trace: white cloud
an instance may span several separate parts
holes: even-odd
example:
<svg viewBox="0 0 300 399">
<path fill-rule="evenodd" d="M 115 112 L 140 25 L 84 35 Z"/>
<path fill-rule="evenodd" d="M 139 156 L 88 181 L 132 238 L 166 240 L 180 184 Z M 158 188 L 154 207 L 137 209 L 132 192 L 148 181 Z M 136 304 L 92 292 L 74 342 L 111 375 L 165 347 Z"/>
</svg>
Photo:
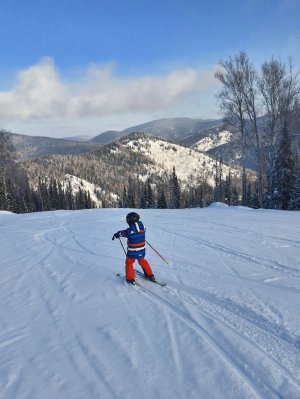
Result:
<svg viewBox="0 0 300 399">
<path fill-rule="evenodd" d="M 45 117 L 49 117 L 55 115 L 61 115 L 61 104 L 68 99 L 68 95 L 66 89 L 60 80 L 59 76 L 51 59 L 45 58 L 38 64 L 18 73 L 15 85 L 11 91 L 5 92 L 0 92 L 0 117 L 7 119 L 23 119 Z"/>
<path fill-rule="evenodd" d="M 114 64 L 98 65 L 91 65 L 75 80 L 64 80 L 60 75 L 52 59 L 44 58 L 39 63 L 19 72 L 16 77 L 14 87 L 8 91 L 0 91 L 0 121 L 7 126 L 20 126 L 25 123 L 31 126 L 37 123 L 41 128 L 41 123 L 50 125 L 54 121 L 68 125 L 68 120 L 72 125 L 77 120 L 93 118 L 94 122 L 98 119 L 109 118 L 116 115 L 132 113 L 136 115 L 163 112 L 172 112 L 172 107 L 177 110 L 183 103 L 183 108 L 188 108 L 186 103 L 188 96 L 205 95 L 213 89 L 216 83 L 213 74 L 214 70 L 206 71 L 189 68 L 175 70 L 161 76 L 123 77 L 115 73 Z"/>
</svg>

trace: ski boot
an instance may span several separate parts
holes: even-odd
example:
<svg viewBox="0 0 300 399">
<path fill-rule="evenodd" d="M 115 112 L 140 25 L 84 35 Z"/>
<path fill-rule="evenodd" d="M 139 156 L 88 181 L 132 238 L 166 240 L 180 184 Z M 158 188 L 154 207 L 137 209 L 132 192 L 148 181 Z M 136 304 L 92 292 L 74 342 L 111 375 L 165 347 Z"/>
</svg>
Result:
<svg viewBox="0 0 300 399">
<path fill-rule="evenodd" d="M 145 278 L 153 282 L 156 282 L 155 276 L 152 274 L 149 276 L 145 274 Z"/>
<path fill-rule="evenodd" d="M 126 283 L 133 285 L 136 285 L 136 283 L 134 279 L 130 280 L 126 280 Z"/>
</svg>

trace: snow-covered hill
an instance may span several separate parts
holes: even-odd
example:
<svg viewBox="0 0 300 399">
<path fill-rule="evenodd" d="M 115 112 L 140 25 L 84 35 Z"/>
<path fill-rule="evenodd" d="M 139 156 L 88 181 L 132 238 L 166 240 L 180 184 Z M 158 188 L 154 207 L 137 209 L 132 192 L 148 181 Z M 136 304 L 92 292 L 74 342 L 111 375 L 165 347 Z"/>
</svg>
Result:
<svg viewBox="0 0 300 399">
<path fill-rule="evenodd" d="M 211 157 L 197 150 L 189 148 L 150 136 L 137 135 L 137 136 L 130 136 L 122 140 L 124 142 L 124 146 L 132 151 L 140 153 L 149 157 L 153 162 L 154 166 L 149 168 L 152 173 L 161 174 L 167 171 L 169 174 L 175 166 L 177 176 L 183 185 L 183 187 L 187 184 L 193 186 L 198 184 L 198 179 L 203 181 L 205 175 L 207 182 L 210 186 L 214 187 L 215 183 L 215 167 L 216 161 Z M 223 165 L 223 178 L 225 179 L 229 172 L 229 168 L 227 165 Z M 231 170 L 231 172 L 238 176 L 240 175 L 240 171 L 237 167 Z"/>
<path fill-rule="evenodd" d="M 193 147 L 194 148 L 200 151 L 205 152 L 221 145 L 223 145 L 229 143 L 231 139 L 232 133 L 228 131 L 224 130 L 222 131 L 221 131 L 213 137 L 207 136 L 197 142 Z"/>
<path fill-rule="evenodd" d="M 164 288 L 140 279 L 141 287 L 128 286 L 114 274 L 124 270 L 124 255 L 120 242 L 111 240 L 112 234 L 125 226 L 126 209 L 103 209 L 79 211 L 62 211 L 20 215 L 0 213 L 1 256 L 0 261 L 0 399 L 116 399 L 186 399 L 234 399 L 261 398 L 300 399 L 300 316 L 299 312 L 300 276 L 300 244 L 299 235 L 300 213 L 232 208 L 216 205 L 206 209 L 164 210 L 139 210 L 147 229 L 147 240 L 169 260 L 168 266 L 148 247 L 147 257 L 156 275 L 169 284 Z"/>
<path fill-rule="evenodd" d="M 85 180 L 69 174 L 65 174 L 65 180 L 62 181 L 64 189 L 65 188 L 66 189 L 69 183 L 71 185 L 72 191 L 75 196 L 78 192 L 80 188 L 81 190 L 89 193 L 91 199 L 95 205 L 95 207 L 100 208 L 103 206 L 103 202 L 100 200 L 96 194 L 96 193 L 100 194 L 98 195 L 103 198 L 104 196 L 109 197 L 113 200 L 116 201 L 118 200 L 118 196 L 112 193 L 106 193 L 102 188 L 91 183 Z"/>
<path fill-rule="evenodd" d="M 145 181 L 151 175 L 151 182 L 154 188 L 164 187 L 167 191 L 167 185 L 174 166 L 182 190 L 188 190 L 193 187 L 197 188 L 201 185 L 206 184 L 215 187 L 216 165 L 216 159 L 203 152 L 156 137 L 141 133 L 133 133 L 103 147 L 97 151 L 72 157 L 68 156 L 45 157 L 26 162 L 24 166 L 29 175 L 31 186 L 38 187 L 38 176 L 47 179 L 53 177 L 59 181 L 65 186 L 68 182 L 66 175 L 73 175 L 72 183 L 77 179 L 78 183 L 84 182 L 85 190 L 89 191 L 92 198 L 95 190 L 100 193 L 100 201 L 93 200 L 100 207 L 103 199 L 113 207 L 124 188 L 124 183 L 128 182 L 129 177 L 136 179 L 137 175 L 141 181 Z M 224 181 L 231 170 L 232 180 L 236 186 L 240 185 L 238 181 L 241 175 L 241 168 L 229 166 L 223 162 L 222 171 L 222 177 Z M 78 185 L 74 187 L 74 192 L 78 192 Z M 254 174 L 248 171 L 249 179 Z"/>
</svg>

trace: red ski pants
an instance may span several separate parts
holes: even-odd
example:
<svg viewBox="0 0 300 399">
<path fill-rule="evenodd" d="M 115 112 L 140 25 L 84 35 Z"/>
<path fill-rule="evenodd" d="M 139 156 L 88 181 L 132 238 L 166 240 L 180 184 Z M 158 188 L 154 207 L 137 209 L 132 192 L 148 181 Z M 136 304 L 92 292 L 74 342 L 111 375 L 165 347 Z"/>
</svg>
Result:
<svg viewBox="0 0 300 399">
<path fill-rule="evenodd" d="M 129 258 L 127 255 L 126 257 L 126 261 L 125 265 L 126 277 L 127 280 L 132 280 L 136 277 L 135 276 L 133 265 L 135 261 L 136 259 L 142 268 L 148 277 L 149 276 L 153 274 L 152 270 L 147 260 L 143 258 L 139 259 Z"/>
</svg>

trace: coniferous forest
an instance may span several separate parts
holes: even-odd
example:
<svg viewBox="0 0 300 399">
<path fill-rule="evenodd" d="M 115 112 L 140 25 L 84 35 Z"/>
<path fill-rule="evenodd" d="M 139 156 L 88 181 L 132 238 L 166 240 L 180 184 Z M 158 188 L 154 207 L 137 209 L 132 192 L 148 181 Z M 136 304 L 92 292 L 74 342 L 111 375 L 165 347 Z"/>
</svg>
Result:
<svg viewBox="0 0 300 399">
<path fill-rule="evenodd" d="M 88 155 L 58 156 L 51 158 L 40 158 L 33 161 L 19 162 L 14 158 L 15 152 L 9 140 L 9 136 L 5 132 L 1 132 L 0 139 L 1 162 L 0 169 L 0 209 L 20 213 L 65 209 L 69 210 L 102 207 L 146 208 L 165 208 L 204 207 L 215 201 L 225 202 L 229 205 L 243 205 L 241 191 L 241 179 L 234 178 L 231 172 L 224 177 L 222 168 L 223 164 L 222 159 L 215 159 L 214 176 L 214 187 L 210 186 L 205 178 L 198 180 L 196 184 L 182 188 L 174 166 L 171 173 L 158 176 L 146 173 L 149 165 L 144 164 L 139 171 L 144 174 L 142 178 L 129 170 L 125 170 L 121 155 L 119 155 L 117 170 L 112 170 L 102 157 L 98 158 L 98 153 L 89 153 Z M 275 166 L 278 171 L 276 183 L 287 196 L 281 198 L 276 191 L 272 208 L 266 202 L 265 207 L 277 209 L 300 209 L 300 185 L 299 172 L 292 174 L 290 170 L 291 165 L 297 171 L 296 159 L 293 155 L 288 138 L 284 137 L 279 145 Z M 246 191 L 246 206 L 258 208 L 257 186 L 256 181 L 248 179 Z M 82 180 L 92 182 L 106 190 L 95 190 L 93 194 L 97 198 L 97 202 L 91 198 L 91 193 L 86 187 Z M 66 172 L 79 177 L 79 188 L 75 191 L 70 181 L 65 181 L 64 177 Z M 135 165 L 143 161 L 136 153 Z M 117 194 L 115 196 L 107 195 L 109 191 Z M 118 179 L 117 173 L 123 178 Z M 107 178 L 109 184 L 104 184 Z"/>
</svg>

